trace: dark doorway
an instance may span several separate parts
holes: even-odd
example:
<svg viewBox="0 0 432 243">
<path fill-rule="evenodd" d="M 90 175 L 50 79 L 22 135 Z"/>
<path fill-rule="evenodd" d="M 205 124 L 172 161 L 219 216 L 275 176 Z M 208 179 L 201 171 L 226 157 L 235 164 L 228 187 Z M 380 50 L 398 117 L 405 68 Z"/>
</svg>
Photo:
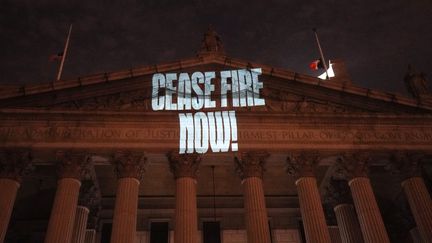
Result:
<svg viewBox="0 0 432 243">
<path fill-rule="evenodd" d="M 150 239 L 150 243 L 168 243 L 169 235 L 169 227 L 168 222 L 152 222 L 151 224 Z"/>
<path fill-rule="evenodd" d="M 221 243 L 220 230 L 220 222 L 203 222 L 203 243 Z"/>
<path fill-rule="evenodd" d="M 101 243 L 110 243 L 111 234 L 112 230 L 112 223 L 104 223 L 102 227 L 101 236 Z"/>
</svg>

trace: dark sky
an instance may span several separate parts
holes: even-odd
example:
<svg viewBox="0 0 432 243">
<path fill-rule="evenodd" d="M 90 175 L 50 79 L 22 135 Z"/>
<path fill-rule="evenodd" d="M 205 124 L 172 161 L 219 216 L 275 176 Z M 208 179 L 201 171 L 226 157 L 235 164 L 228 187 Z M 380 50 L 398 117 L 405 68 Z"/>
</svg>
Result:
<svg viewBox="0 0 432 243">
<path fill-rule="evenodd" d="M 79 1 L 61 0 L 1 0 L 0 5 L 0 83 L 13 83 L 17 84 L 47 82 L 55 79 L 57 64 L 48 61 L 49 56 L 62 50 L 70 22 L 74 24 L 69 54 L 65 65 L 64 78 L 71 78 L 100 72 L 121 70 L 132 67 L 166 62 L 194 56 L 199 47 L 203 34 L 211 24 L 221 37 L 228 55 L 312 75 L 318 74 L 308 70 L 308 63 L 319 55 L 311 28 L 317 27 L 326 57 L 344 59 L 354 82 L 361 86 L 405 93 L 403 80 L 408 64 L 412 64 L 431 78 L 432 36 L 432 0 L 353 0 L 349 1 L 335 0 L 307 1 L 303 0 L 245 1 L 223 0 L 197 0 L 193 1 L 179 0 L 116 1 L 100 0 Z"/>
</svg>

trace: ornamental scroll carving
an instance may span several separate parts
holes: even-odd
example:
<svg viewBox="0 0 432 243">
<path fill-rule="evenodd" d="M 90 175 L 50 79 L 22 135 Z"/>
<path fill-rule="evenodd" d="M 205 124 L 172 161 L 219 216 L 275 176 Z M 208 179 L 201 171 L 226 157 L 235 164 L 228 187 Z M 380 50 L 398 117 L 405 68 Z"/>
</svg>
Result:
<svg viewBox="0 0 432 243">
<path fill-rule="evenodd" d="M 118 178 L 133 178 L 141 180 L 143 175 L 145 171 L 145 167 L 147 162 L 147 159 L 144 152 L 138 151 L 120 150 L 115 152 L 112 156 L 112 163 L 115 167 L 115 171 Z"/>
<path fill-rule="evenodd" d="M 242 179 L 245 179 L 251 177 L 257 177 L 262 178 L 265 170 L 265 161 L 269 156 L 270 154 L 266 152 L 262 151 L 258 151 L 254 152 L 244 152 L 239 155 L 241 156 L 235 157 L 236 171 Z"/>
<path fill-rule="evenodd" d="M 286 169 L 287 173 L 290 175 L 297 177 L 314 177 L 315 175 L 315 169 L 319 162 L 319 155 L 317 152 L 309 151 L 300 151 L 302 152 L 297 152 L 289 154 L 287 158 Z"/>
<path fill-rule="evenodd" d="M 371 157 L 370 153 L 366 152 L 347 152 L 340 157 L 337 162 L 338 170 L 337 170 L 340 175 L 348 180 L 359 177 L 368 177 L 369 167 Z"/>
<path fill-rule="evenodd" d="M 31 165 L 32 157 L 30 149 L 2 149 L 0 152 L 0 178 L 6 178 L 14 180 L 20 182 L 22 176 L 26 174 L 31 169 Z"/>
<path fill-rule="evenodd" d="M 400 176 L 400 179 L 403 180 L 413 177 L 421 177 L 421 173 L 422 161 L 425 155 L 424 153 L 418 152 L 394 151 L 396 152 L 391 153 L 388 164 L 384 168 L 389 171 L 393 174 Z"/>
<path fill-rule="evenodd" d="M 87 171 L 87 167 L 90 162 L 90 158 L 88 153 L 84 151 L 65 151 L 61 150 L 56 152 L 56 157 L 57 173 L 60 178 L 72 178 L 80 180 Z"/>
<path fill-rule="evenodd" d="M 177 179 L 183 177 L 189 177 L 195 179 L 196 179 L 198 171 L 199 171 L 199 167 L 201 160 L 201 156 L 195 153 L 191 154 L 179 154 L 175 152 L 172 152 L 168 154 L 169 163 L 171 172 L 173 173 L 175 179 Z"/>
</svg>

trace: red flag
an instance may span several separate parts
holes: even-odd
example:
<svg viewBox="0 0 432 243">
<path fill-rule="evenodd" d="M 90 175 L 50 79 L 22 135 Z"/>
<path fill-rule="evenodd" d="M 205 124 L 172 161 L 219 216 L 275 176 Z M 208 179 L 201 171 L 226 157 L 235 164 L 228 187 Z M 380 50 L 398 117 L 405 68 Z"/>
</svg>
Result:
<svg viewBox="0 0 432 243">
<path fill-rule="evenodd" d="M 310 69 L 314 70 L 323 69 L 324 69 L 324 67 L 323 63 L 321 59 L 317 59 L 313 61 L 309 64 Z"/>
</svg>

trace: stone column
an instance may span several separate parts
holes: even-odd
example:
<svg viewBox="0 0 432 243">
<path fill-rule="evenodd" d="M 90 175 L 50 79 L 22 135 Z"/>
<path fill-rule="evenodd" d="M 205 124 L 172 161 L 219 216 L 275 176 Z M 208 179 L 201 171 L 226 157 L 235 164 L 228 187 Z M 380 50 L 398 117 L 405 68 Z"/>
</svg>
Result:
<svg viewBox="0 0 432 243">
<path fill-rule="evenodd" d="M 95 243 L 96 235 L 96 230 L 94 229 L 87 229 L 85 233 L 85 239 L 84 243 Z"/>
<path fill-rule="evenodd" d="M 58 181 L 56 193 L 49 221 L 45 241 L 45 243 L 71 242 L 79 193 L 81 184 L 80 180 L 83 172 L 88 161 L 88 157 L 85 152 L 69 151 L 59 151 L 56 156 L 57 162 L 59 180 Z"/>
<path fill-rule="evenodd" d="M 364 243 L 362 234 L 355 210 L 353 204 L 349 186 L 345 180 L 331 178 L 328 185 L 326 189 L 326 198 L 328 203 L 332 206 L 335 213 L 337 223 L 339 230 L 340 235 L 342 243 Z"/>
<path fill-rule="evenodd" d="M 29 151 L 22 149 L 14 149 L 12 150 L 0 150 L 0 243 L 4 242 L 5 237 L 12 212 L 18 189 L 20 187 L 21 177 L 30 164 L 32 159 Z"/>
<path fill-rule="evenodd" d="M 352 204 L 340 204 L 334 207 L 334 208 L 341 238 L 343 243 L 363 243 L 363 237 L 354 207 Z"/>
<path fill-rule="evenodd" d="M 421 174 L 420 164 L 424 154 L 418 153 L 412 153 L 397 151 L 392 154 L 390 162 L 392 172 L 399 174 L 402 182 L 401 184 L 404 192 L 408 200 L 409 205 L 417 226 L 418 231 L 422 239 L 426 242 L 432 242 L 432 200 Z"/>
<path fill-rule="evenodd" d="M 424 243 L 424 242 L 421 237 L 417 227 L 412 228 L 409 232 L 412 240 L 412 243 Z"/>
<path fill-rule="evenodd" d="M 168 155 L 169 159 L 171 172 L 172 172 L 176 181 L 176 195 L 175 218 L 174 242 L 179 243 L 197 243 L 198 228 L 197 219 L 196 182 L 196 178 L 201 158 L 201 157 L 196 154 L 177 154 L 174 152 Z"/>
<path fill-rule="evenodd" d="M 296 176 L 298 178 L 295 183 L 297 187 L 301 213 L 307 242 L 314 243 L 330 243 L 331 241 L 318 189 L 314 171 L 318 163 L 318 154 L 311 152 L 302 152 L 298 153 L 294 153 L 289 156 L 287 162 L 287 172 L 292 175 Z"/>
<path fill-rule="evenodd" d="M 417 226 L 419 233 L 425 242 L 432 242 L 432 201 L 422 177 L 413 177 L 403 181 L 402 184 L 403 189 L 408 199 L 409 204 Z"/>
<path fill-rule="evenodd" d="M 89 214 L 89 210 L 87 207 L 81 206 L 77 206 L 75 217 L 74 230 L 73 229 L 72 239 L 71 243 L 84 243 L 85 236 L 86 232 L 88 216 Z"/>
<path fill-rule="evenodd" d="M 265 159 L 270 155 L 265 152 L 250 152 L 248 153 L 241 153 L 240 157 L 236 157 L 235 160 L 238 172 L 242 180 L 244 198 L 245 218 L 248 243 L 270 243 L 270 234 L 268 222 L 268 218 L 262 181 L 264 169 Z"/>
<path fill-rule="evenodd" d="M 117 182 L 117 189 L 111 237 L 111 243 L 115 243 L 134 242 L 136 236 L 137 214 L 138 207 L 139 185 L 145 169 L 146 158 L 143 152 L 127 151 L 117 151 L 112 157 L 112 163 L 114 164 L 118 179 Z"/>
<path fill-rule="evenodd" d="M 342 158 L 340 165 L 345 172 L 349 180 L 347 185 L 349 185 L 362 232 L 363 236 L 365 242 L 378 243 L 389 243 L 390 241 L 375 198 L 369 178 L 367 177 L 368 165 L 370 158 L 369 154 L 365 153 L 347 153 Z"/>
<path fill-rule="evenodd" d="M 328 229 L 330 234 L 331 242 L 334 243 L 343 243 L 342 239 L 341 238 L 340 231 L 338 227 L 339 226 L 328 226 Z"/>
</svg>

